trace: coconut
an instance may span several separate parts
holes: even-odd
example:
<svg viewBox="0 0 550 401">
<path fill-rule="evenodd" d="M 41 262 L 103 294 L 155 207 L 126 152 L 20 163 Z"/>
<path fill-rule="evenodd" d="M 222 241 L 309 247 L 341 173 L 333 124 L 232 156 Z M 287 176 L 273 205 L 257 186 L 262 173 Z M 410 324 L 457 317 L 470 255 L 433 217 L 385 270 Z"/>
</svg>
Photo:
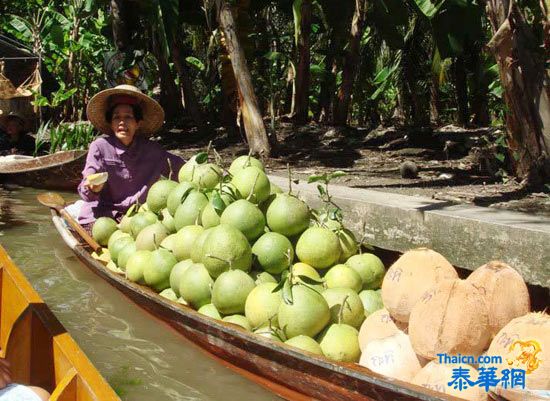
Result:
<svg viewBox="0 0 550 401">
<path fill-rule="evenodd" d="M 533 312 L 512 320 L 499 331 L 491 342 L 487 355 L 492 356 L 498 355 L 502 357 L 502 363 L 498 369 L 524 369 L 526 373 L 526 387 L 535 390 L 550 390 L 550 315 L 543 312 Z"/>
<path fill-rule="evenodd" d="M 425 248 L 417 248 L 404 253 L 388 270 L 384 278 L 382 285 L 382 298 L 385 306 L 393 317 L 398 320 L 405 323 L 409 321 L 409 316 L 413 307 L 430 288 L 444 280 L 459 278 L 457 273 L 451 264 L 440 254 L 432 250 Z"/>
<path fill-rule="evenodd" d="M 402 332 L 398 332 L 393 335 L 388 337 L 371 341 L 364 348 L 360 359 L 359 364 L 370 369 L 375 372 L 381 374 L 404 381 L 410 381 L 421 370 L 421 364 L 411 345 L 411 342 L 408 336 Z"/>
<path fill-rule="evenodd" d="M 530 300 L 527 287 L 520 274 L 510 266 L 502 262 L 496 261 L 492 261 L 476 269 L 466 280 L 482 291 L 489 309 L 489 325 L 492 337 L 503 327 L 510 321 L 515 318 L 527 314 L 530 310 Z"/>
<path fill-rule="evenodd" d="M 465 364 L 440 364 L 436 361 L 431 361 L 418 372 L 412 379 L 412 383 L 435 391 L 471 401 L 483 401 L 487 400 L 487 394 L 482 387 L 476 386 L 468 386 L 460 390 L 449 385 L 453 376 L 453 369 L 460 368 L 467 370 L 471 381 L 477 381 L 478 373 L 476 369 L 469 365 Z"/>
<path fill-rule="evenodd" d="M 475 287 L 465 280 L 455 279 L 441 282 L 426 293 L 412 309 L 409 322 L 409 334 L 416 353 L 425 358 L 434 359 L 439 353 L 453 354 L 460 353 L 464 355 L 480 355 L 489 343 L 490 339 L 488 309 L 483 294 Z"/>
<path fill-rule="evenodd" d="M 365 319 L 360 328 L 359 335 L 359 342 L 361 350 L 363 350 L 369 342 L 392 336 L 403 330 L 396 324 L 396 323 L 386 309 L 381 309 L 372 313 Z"/>
</svg>

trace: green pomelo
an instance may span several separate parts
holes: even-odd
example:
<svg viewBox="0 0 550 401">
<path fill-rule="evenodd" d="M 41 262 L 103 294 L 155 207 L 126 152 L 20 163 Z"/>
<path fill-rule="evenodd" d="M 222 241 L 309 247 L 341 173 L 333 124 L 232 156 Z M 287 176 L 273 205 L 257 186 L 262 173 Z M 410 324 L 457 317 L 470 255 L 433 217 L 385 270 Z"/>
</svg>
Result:
<svg viewBox="0 0 550 401">
<path fill-rule="evenodd" d="M 189 225 L 181 229 L 175 234 L 176 236 L 175 243 L 173 248 L 173 252 L 176 257 L 179 261 L 191 258 L 191 253 L 195 248 L 197 240 L 205 230 L 202 226 L 196 225 Z M 195 262 L 199 263 L 201 260 L 196 260 Z"/>
<path fill-rule="evenodd" d="M 177 302 L 178 298 L 173 289 L 169 288 L 162 290 L 159 294 L 160 296 L 172 301 Z"/>
<path fill-rule="evenodd" d="M 212 303 L 209 303 L 204 305 L 198 309 L 198 313 L 205 315 L 214 319 L 221 320 L 222 320 L 222 318 L 219 312 L 216 308 Z"/>
<path fill-rule="evenodd" d="M 317 269 L 321 269 L 329 267 L 335 264 L 339 259 L 341 251 L 338 238 L 335 233 L 328 229 L 319 227 L 309 227 L 300 237 L 296 246 L 296 254 L 300 261 L 308 264 Z"/>
<path fill-rule="evenodd" d="M 337 264 L 328 270 L 324 278 L 325 282 L 327 288 L 349 288 L 356 292 L 361 291 L 362 287 L 362 280 L 360 276 L 357 272 L 346 265 L 342 264 Z"/>
<path fill-rule="evenodd" d="M 342 223 L 337 220 L 330 218 L 329 214 L 327 213 L 323 213 L 319 215 L 318 223 L 317 221 L 316 224 L 318 226 L 327 228 L 335 232 L 342 229 L 343 228 Z"/>
<path fill-rule="evenodd" d="M 248 241 L 252 242 L 262 235 L 264 233 L 265 223 L 265 217 L 257 206 L 247 200 L 241 199 L 229 205 L 222 213 L 220 219 L 220 224 L 226 224 L 234 227 L 244 234 Z"/>
<path fill-rule="evenodd" d="M 154 213 L 158 213 L 167 206 L 167 201 L 168 197 L 171 192 L 178 184 L 177 182 L 171 180 L 165 179 L 161 179 L 152 185 L 149 189 L 147 195 L 146 202 L 150 211 Z"/>
<path fill-rule="evenodd" d="M 171 289 L 172 289 L 178 298 L 180 295 L 179 289 L 180 287 L 181 281 L 183 274 L 189 267 L 193 265 L 193 260 L 187 259 L 179 262 L 174 265 L 170 274 L 169 280 Z"/>
<path fill-rule="evenodd" d="M 193 173 L 193 177 L 191 181 L 200 189 L 212 189 L 218 185 L 222 178 L 223 172 L 220 167 L 211 163 L 207 163 L 196 166 Z"/>
<path fill-rule="evenodd" d="M 237 229 L 229 225 L 221 224 L 211 229 L 206 239 L 202 245 L 202 261 L 212 277 L 216 278 L 222 273 L 230 269 L 237 269 L 245 271 L 249 271 L 252 263 L 252 254 L 250 245 L 244 235 Z"/>
<path fill-rule="evenodd" d="M 279 325 L 288 339 L 300 335 L 306 335 L 313 337 L 319 333 L 330 321 L 330 312 L 329 307 L 325 299 L 316 291 L 304 285 L 294 285 L 292 288 L 293 304 L 281 302 L 278 313 L 278 319 Z"/>
<path fill-rule="evenodd" d="M 109 253 L 112 261 L 116 263 L 118 266 L 118 258 L 121 251 L 128 245 L 134 243 L 134 240 L 129 235 L 127 236 L 120 237 L 115 241 L 113 242 L 109 248 Z"/>
<path fill-rule="evenodd" d="M 248 296 L 255 286 L 253 279 L 248 274 L 241 270 L 231 270 L 222 273 L 215 281 L 212 291 L 212 302 L 221 313 L 226 315 L 231 314 L 244 313 L 245 309 L 245 303 Z"/>
<path fill-rule="evenodd" d="M 177 209 L 180 204 L 182 204 L 185 198 L 192 190 L 196 189 L 196 185 L 192 183 L 188 182 L 181 182 L 174 188 L 173 188 L 168 197 L 167 202 L 167 208 L 170 214 L 174 216 Z"/>
<path fill-rule="evenodd" d="M 274 184 L 271 184 L 270 194 L 277 194 L 284 193 L 284 191 L 278 186 Z"/>
<path fill-rule="evenodd" d="M 144 277 L 146 284 L 153 288 L 158 292 L 170 287 L 170 282 L 169 280 L 171 271 L 173 267 L 177 262 L 175 256 L 169 251 L 165 249 L 158 249 L 152 252 L 150 262 L 144 269 Z"/>
<path fill-rule="evenodd" d="M 220 224 L 220 216 L 216 210 L 215 209 L 211 202 L 206 205 L 201 214 L 201 222 L 203 227 L 205 228 L 209 228 L 214 227 Z"/>
<path fill-rule="evenodd" d="M 267 199 L 270 194 L 270 183 L 265 173 L 261 169 L 251 166 L 238 171 L 233 177 L 231 182 L 239 192 L 243 199 L 247 199 L 253 203 L 258 204 Z"/>
<path fill-rule="evenodd" d="M 131 238 L 131 235 L 127 233 L 125 233 L 121 230 L 116 230 L 118 231 L 113 232 L 110 237 L 107 246 L 107 248 L 110 250 L 114 242 L 123 237 L 127 237 Z"/>
<path fill-rule="evenodd" d="M 252 331 L 252 328 L 246 317 L 242 315 L 237 314 L 233 315 L 225 316 L 222 320 L 239 326 L 246 330 L 247 331 Z"/>
<path fill-rule="evenodd" d="M 252 248 L 252 252 L 255 257 L 255 261 L 257 266 L 272 274 L 279 274 L 284 270 L 288 269 L 294 259 L 294 250 L 291 243 L 284 235 L 274 232 L 269 232 L 262 235 L 254 244 Z"/>
<path fill-rule="evenodd" d="M 382 302 L 381 292 L 378 290 L 364 290 L 359 293 L 359 296 L 363 304 L 365 312 L 365 317 L 366 317 L 380 309 L 384 308 L 383 301 Z"/>
<path fill-rule="evenodd" d="M 103 246 L 107 246 L 109 239 L 114 232 L 117 231 L 117 225 L 116 221 L 111 218 L 105 217 L 99 217 L 94 223 L 92 229 L 92 235 L 94 239 L 98 243 Z"/>
<path fill-rule="evenodd" d="M 253 289 L 248 296 L 245 303 L 245 315 L 252 326 L 253 327 L 257 327 L 271 323 L 272 326 L 278 326 L 278 321 L 277 316 L 279 307 L 282 300 L 280 291 L 273 293 L 273 289 L 278 285 L 275 283 L 262 283 Z"/>
<path fill-rule="evenodd" d="M 198 164 L 195 159 L 196 159 L 196 155 L 194 155 L 181 167 L 178 173 L 178 180 L 181 184 L 183 182 L 187 182 L 191 181 L 196 167 Z"/>
<path fill-rule="evenodd" d="M 271 275 L 271 274 L 264 271 L 256 271 L 250 273 L 256 284 L 257 285 L 259 285 L 263 283 L 277 283 L 277 282 L 276 278 Z"/>
<path fill-rule="evenodd" d="M 208 203 L 208 199 L 204 194 L 195 191 L 190 193 L 181 205 L 177 209 L 174 218 L 175 226 L 178 231 L 185 226 L 200 224 L 200 216 L 204 208 Z"/>
<path fill-rule="evenodd" d="M 128 244 L 119 252 L 117 262 L 118 267 L 123 270 L 126 270 L 126 266 L 130 256 L 136 252 L 135 242 L 132 242 Z"/>
<path fill-rule="evenodd" d="M 147 250 L 139 250 L 132 254 L 129 258 L 126 265 L 126 277 L 131 281 L 142 284 L 144 283 L 144 270 L 146 266 L 150 265 L 151 261 L 152 252 Z"/>
<path fill-rule="evenodd" d="M 288 237 L 299 235 L 308 228 L 310 220 L 310 212 L 307 204 L 295 197 L 287 194 L 278 194 L 268 207 L 266 215 L 267 224 L 272 231 L 277 232 Z"/>
<path fill-rule="evenodd" d="M 292 346 L 301 350 L 309 352 L 318 355 L 323 355 L 321 347 L 314 339 L 308 336 L 304 335 L 299 335 L 286 341 L 285 340 L 285 344 Z"/>
<path fill-rule="evenodd" d="M 192 248 L 190 252 L 191 259 L 196 263 L 202 263 L 203 257 L 203 246 L 205 243 L 212 228 L 205 229 L 196 237 L 196 241 L 192 244 Z"/>
<path fill-rule="evenodd" d="M 263 171 L 266 171 L 261 161 L 254 157 L 246 155 L 238 157 L 234 159 L 229 168 L 229 173 L 233 176 L 240 171 L 247 167 L 253 166 Z"/>
<path fill-rule="evenodd" d="M 283 342 L 285 338 L 284 339 L 284 334 L 279 330 L 270 326 L 266 325 L 259 328 L 253 331 L 254 333 L 258 335 L 277 342 Z"/>
<path fill-rule="evenodd" d="M 349 288 L 332 288 L 324 291 L 322 294 L 330 308 L 331 320 L 332 323 L 344 323 L 357 328 L 361 325 L 365 318 L 365 314 L 363 304 L 358 294 Z M 341 315 L 341 321 L 339 321 L 341 309 L 343 309 Z M 347 304 L 347 305 L 342 306 L 345 299 Z"/>
<path fill-rule="evenodd" d="M 383 263 L 376 255 L 369 253 L 365 253 L 363 254 L 355 255 L 349 258 L 345 263 L 348 266 L 358 272 L 361 277 L 363 284 L 363 289 L 376 289 L 380 288 L 385 273 L 385 269 Z"/>
<path fill-rule="evenodd" d="M 161 211 L 161 222 L 166 228 L 169 233 L 172 234 L 176 232 L 175 224 L 175 220 L 166 208 Z"/>
<path fill-rule="evenodd" d="M 153 224 L 146 227 L 139 232 L 135 241 L 137 250 L 147 250 L 152 251 L 158 248 L 163 240 L 168 236 L 168 232 L 166 228 L 159 222 Z"/>
<path fill-rule="evenodd" d="M 198 309 L 204 305 L 211 303 L 211 288 L 214 283 L 203 264 L 196 263 L 187 268 L 181 277 L 180 282 L 179 292 L 182 298 L 188 302 L 192 306 L 196 309 Z"/>
<path fill-rule="evenodd" d="M 356 328 L 346 324 L 333 324 L 328 329 L 323 336 L 320 342 L 320 345 L 324 355 L 331 360 L 339 362 L 358 362 L 361 355 L 358 338 L 359 333 Z"/>
<path fill-rule="evenodd" d="M 357 253 L 359 249 L 359 245 L 354 235 L 350 230 L 346 229 L 341 229 L 337 234 L 340 243 L 341 253 L 340 257 L 339 262 L 342 263 L 346 262 L 349 258 Z"/>
<path fill-rule="evenodd" d="M 148 206 L 145 202 L 144 204 L 140 205 L 137 211 L 137 213 L 141 213 L 148 212 L 150 211 Z"/>
<path fill-rule="evenodd" d="M 171 234 L 164 238 L 160 244 L 161 249 L 162 248 L 167 249 L 173 253 L 173 250 L 177 240 L 177 238 L 176 234 Z"/>
<path fill-rule="evenodd" d="M 141 230 L 148 226 L 153 224 L 157 222 L 158 220 L 157 216 L 151 212 L 147 211 L 145 212 L 136 214 L 132 218 L 130 222 L 130 228 L 132 236 L 136 238 Z"/>
<path fill-rule="evenodd" d="M 303 283 L 320 292 L 324 291 L 323 280 L 317 270 L 311 266 L 305 263 L 298 262 L 291 267 L 293 276 L 292 283 Z M 310 284 L 305 282 L 300 276 L 306 276 L 320 283 L 318 284 Z"/>
<path fill-rule="evenodd" d="M 120 230 L 125 233 L 131 234 L 131 228 L 130 224 L 132 217 L 127 215 L 124 215 L 121 220 L 119 224 Z"/>
</svg>

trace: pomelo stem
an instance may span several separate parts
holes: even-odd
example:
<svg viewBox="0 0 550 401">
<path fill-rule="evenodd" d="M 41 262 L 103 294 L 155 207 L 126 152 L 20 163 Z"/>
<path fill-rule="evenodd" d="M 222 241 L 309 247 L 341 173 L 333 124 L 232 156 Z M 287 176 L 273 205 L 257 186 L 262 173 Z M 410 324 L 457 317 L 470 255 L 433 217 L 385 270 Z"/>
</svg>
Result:
<svg viewBox="0 0 550 401">
<path fill-rule="evenodd" d="M 343 314 L 344 308 L 347 306 L 351 311 L 351 308 L 348 301 L 348 295 L 346 295 L 340 307 L 338 315 L 338 324 L 341 324 L 343 319 Z"/>
<path fill-rule="evenodd" d="M 290 165 L 291 164 L 287 163 L 287 167 L 288 181 L 289 190 L 288 194 L 290 195 L 292 192 L 292 181 Z"/>
<path fill-rule="evenodd" d="M 251 197 L 254 195 L 254 191 L 259 177 L 259 173 L 258 173 L 255 178 L 252 189 L 250 193 L 246 199 L 248 201 L 250 201 Z"/>
<path fill-rule="evenodd" d="M 231 260 L 227 260 L 216 256 L 211 254 L 207 254 L 204 256 L 219 260 L 220 261 L 227 263 L 229 266 L 229 270 L 233 270 L 233 263 Z"/>
<path fill-rule="evenodd" d="M 172 164 L 170 159 L 168 158 L 167 157 L 167 161 L 169 168 L 169 179 L 171 179 L 173 172 Z"/>
</svg>

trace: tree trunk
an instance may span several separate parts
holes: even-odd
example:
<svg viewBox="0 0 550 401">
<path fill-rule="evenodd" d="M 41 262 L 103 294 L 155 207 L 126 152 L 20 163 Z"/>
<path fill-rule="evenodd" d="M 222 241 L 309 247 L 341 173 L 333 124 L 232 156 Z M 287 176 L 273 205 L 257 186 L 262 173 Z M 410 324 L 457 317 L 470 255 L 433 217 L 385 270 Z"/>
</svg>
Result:
<svg viewBox="0 0 550 401">
<path fill-rule="evenodd" d="M 310 76 L 310 42 L 311 20 L 312 11 L 311 8 L 311 0 L 301 0 L 301 19 L 300 23 L 297 43 L 298 65 L 296 73 L 295 89 L 294 93 L 295 121 L 298 124 L 305 124 L 308 118 L 309 102 Z"/>
<path fill-rule="evenodd" d="M 528 185 L 538 186 L 550 178 L 550 86 L 548 73 L 545 69 L 544 53 L 535 53 L 536 41 L 517 4 L 512 0 L 487 0 L 487 11 L 494 35 L 488 46 L 494 54 L 499 67 L 500 77 L 504 91 L 504 96 L 508 111 L 506 120 L 509 144 L 516 176 L 526 179 Z"/>
<path fill-rule="evenodd" d="M 490 125 L 490 118 L 488 100 L 488 89 L 487 80 L 483 78 L 483 65 L 481 61 L 481 50 L 479 46 L 473 46 L 470 56 L 470 70 L 474 73 L 473 88 L 471 98 L 471 106 L 472 120 L 474 125 L 482 127 Z"/>
<path fill-rule="evenodd" d="M 465 127 L 468 123 L 469 118 L 468 101 L 468 92 L 466 76 L 465 62 L 463 56 L 459 56 L 454 59 L 453 67 L 455 86 L 456 91 L 457 111 L 457 122 L 459 126 Z"/>
<path fill-rule="evenodd" d="M 438 126 L 440 121 L 440 115 L 439 92 L 439 78 L 436 74 L 432 74 L 432 83 L 430 89 L 430 123 L 435 126 Z"/>
<path fill-rule="evenodd" d="M 235 31 L 235 22 L 232 14 L 231 9 L 226 0 L 218 0 L 216 4 L 218 13 L 218 19 L 225 38 L 225 45 L 229 55 L 239 91 L 240 105 L 246 133 L 250 149 L 255 154 L 265 157 L 270 157 L 271 150 L 263 120 L 259 110 L 258 103 L 252 84 L 252 78 L 246 62 L 244 51 L 240 44 Z"/>
<path fill-rule="evenodd" d="M 130 45 L 130 34 L 131 30 L 129 20 L 129 12 L 126 0 L 110 0 L 112 23 L 112 29 L 115 46 L 119 51 L 123 51 Z"/>
<path fill-rule="evenodd" d="M 324 123 L 330 120 L 332 99 L 332 95 L 335 89 L 336 82 L 335 77 L 334 55 L 335 50 L 332 44 L 329 44 L 328 52 L 325 61 L 325 67 L 319 95 L 319 108 L 317 118 L 317 122 Z"/>
<path fill-rule="evenodd" d="M 159 71 L 160 83 L 160 95 L 159 102 L 165 112 L 165 120 L 170 121 L 182 114 L 183 110 L 182 102 L 174 101 L 174 99 L 181 99 L 178 89 L 168 63 L 161 50 L 156 44 L 153 48 L 157 62 Z"/>
<path fill-rule="evenodd" d="M 338 91 L 337 98 L 334 107 L 333 120 L 335 125 L 347 125 L 348 114 L 353 88 L 357 72 L 357 65 L 359 64 L 360 44 L 364 28 L 365 16 L 367 5 L 366 0 L 355 0 L 355 10 L 352 21 L 350 35 L 348 44 L 348 48 L 345 54 L 344 65 L 342 77 L 342 83 Z"/>
</svg>

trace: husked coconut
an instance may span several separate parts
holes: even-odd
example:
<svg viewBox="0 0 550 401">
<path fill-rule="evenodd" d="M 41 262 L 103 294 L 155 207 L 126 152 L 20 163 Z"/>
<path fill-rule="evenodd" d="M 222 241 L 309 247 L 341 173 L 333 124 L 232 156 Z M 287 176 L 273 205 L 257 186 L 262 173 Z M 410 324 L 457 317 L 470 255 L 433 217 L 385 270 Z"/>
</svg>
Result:
<svg viewBox="0 0 550 401">
<path fill-rule="evenodd" d="M 452 265 L 440 254 L 427 248 L 418 248 L 406 252 L 389 268 L 384 278 L 382 285 L 382 299 L 385 307 L 396 320 L 407 323 L 412 309 L 424 294 L 430 288 L 444 280 L 453 279 L 458 278 L 458 274 Z"/>
<path fill-rule="evenodd" d="M 421 364 L 411 345 L 409 336 L 402 332 L 398 332 L 393 335 L 385 338 L 373 340 L 367 344 L 362 353 L 359 364 L 370 369 L 375 372 L 381 374 L 404 381 L 410 381 L 421 370 Z"/>
<path fill-rule="evenodd" d="M 514 269 L 505 263 L 498 261 L 492 261 L 474 270 L 466 280 L 482 291 L 486 300 L 489 311 L 489 325 L 492 338 L 503 327 L 510 321 L 515 318 L 527 314 L 530 310 L 530 300 L 528 290 L 526 285 L 520 274 Z"/>
<path fill-rule="evenodd" d="M 482 387 L 476 386 L 469 386 L 461 390 L 455 389 L 453 385 L 448 385 L 452 381 L 453 373 L 453 369 L 460 368 L 468 370 L 470 380 L 477 381 L 478 377 L 478 371 L 473 367 L 467 364 L 441 364 L 436 361 L 431 361 L 416 374 L 412 380 L 412 383 L 429 389 L 471 401 L 485 401 L 488 399 L 487 394 Z"/>
<path fill-rule="evenodd" d="M 386 309 L 381 309 L 371 314 L 365 319 L 360 328 L 359 335 L 359 341 L 360 349 L 363 350 L 369 342 L 385 338 L 396 334 L 402 330 L 398 326 L 392 318 Z"/>
<path fill-rule="evenodd" d="M 487 354 L 491 356 L 500 355 L 503 361 L 497 369 L 524 369 L 526 373 L 526 387 L 533 390 L 550 390 L 550 315 L 543 312 L 533 312 L 512 320 L 498 332 L 492 341 Z"/>
<path fill-rule="evenodd" d="M 427 292 L 417 304 L 412 309 L 409 322 L 409 333 L 413 347 L 417 354 L 425 358 L 434 359 L 438 353 L 472 355 L 480 355 L 489 343 L 490 339 L 488 309 L 481 291 L 465 280 L 445 280 Z"/>
</svg>

